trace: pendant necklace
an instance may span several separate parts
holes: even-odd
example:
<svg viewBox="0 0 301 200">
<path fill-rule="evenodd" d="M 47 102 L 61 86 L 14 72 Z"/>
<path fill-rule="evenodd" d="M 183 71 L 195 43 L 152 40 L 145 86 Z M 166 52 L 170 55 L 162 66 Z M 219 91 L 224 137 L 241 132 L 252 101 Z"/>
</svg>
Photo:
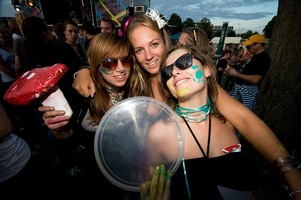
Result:
<svg viewBox="0 0 301 200">
<path fill-rule="evenodd" d="M 119 93 L 111 87 L 107 85 L 107 91 L 109 92 L 111 99 L 112 104 L 114 105 L 118 103 L 123 100 L 123 95 L 124 91 L 123 91 Z M 115 94 L 118 96 L 113 96 L 113 94 Z"/>
</svg>

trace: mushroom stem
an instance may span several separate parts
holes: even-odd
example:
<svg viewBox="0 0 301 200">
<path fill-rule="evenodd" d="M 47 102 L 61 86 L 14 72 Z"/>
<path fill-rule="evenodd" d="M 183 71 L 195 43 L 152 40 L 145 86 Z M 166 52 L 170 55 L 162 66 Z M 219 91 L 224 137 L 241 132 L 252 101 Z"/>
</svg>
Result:
<svg viewBox="0 0 301 200">
<path fill-rule="evenodd" d="M 64 110 L 66 115 L 71 117 L 73 113 L 73 112 L 67 100 L 62 92 L 59 88 L 58 86 L 54 86 L 49 92 L 41 97 L 41 103 L 45 106 L 51 106 L 55 108 L 55 110 Z"/>
</svg>

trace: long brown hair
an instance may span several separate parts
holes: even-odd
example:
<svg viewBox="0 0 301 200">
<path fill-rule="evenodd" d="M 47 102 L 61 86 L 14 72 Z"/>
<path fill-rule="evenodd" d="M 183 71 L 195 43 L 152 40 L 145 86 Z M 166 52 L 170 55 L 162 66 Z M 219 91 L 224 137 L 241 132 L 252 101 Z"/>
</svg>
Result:
<svg viewBox="0 0 301 200">
<path fill-rule="evenodd" d="M 218 118 L 224 122 L 225 122 L 225 119 L 223 115 L 219 112 L 217 107 L 218 91 L 218 84 L 216 74 L 216 68 L 210 57 L 208 57 L 208 50 L 207 48 L 203 48 L 203 49 L 199 47 L 190 45 L 184 45 L 186 46 L 176 47 L 172 48 L 167 54 L 167 56 L 177 49 L 184 49 L 194 54 L 199 58 L 202 60 L 203 65 L 208 67 L 211 73 L 210 77 L 208 79 L 207 77 L 208 89 L 208 96 L 211 102 L 211 107 L 212 107 L 211 111 L 211 115 L 213 115 Z M 168 103 L 169 107 L 176 108 L 176 104 L 178 103 L 178 100 L 174 97 L 171 94 L 165 82 L 164 85 L 164 89 L 169 92 L 168 96 L 166 96 L 166 98 L 170 98 L 170 101 Z"/>
<path fill-rule="evenodd" d="M 105 80 L 102 76 L 99 70 L 99 65 L 104 59 L 109 58 L 120 58 L 129 55 L 130 49 L 128 42 L 118 35 L 113 33 L 102 32 L 104 33 L 100 33 L 93 37 L 88 48 L 87 54 L 90 67 L 91 71 L 91 75 L 95 84 L 96 90 L 95 96 L 91 99 L 90 104 L 90 109 L 91 121 L 96 124 L 98 124 L 103 116 L 112 106 L 110 94 L 107 90 L 107 84 Z M 128 87 L 128 80 L 123 89 L 126 91 L 130 89 Z M 124 93 L 124 98 L 128 97 L 128 93 Z M 132 72 L 130 72 L 129 80 L 130 79 Z"/>
</svg>

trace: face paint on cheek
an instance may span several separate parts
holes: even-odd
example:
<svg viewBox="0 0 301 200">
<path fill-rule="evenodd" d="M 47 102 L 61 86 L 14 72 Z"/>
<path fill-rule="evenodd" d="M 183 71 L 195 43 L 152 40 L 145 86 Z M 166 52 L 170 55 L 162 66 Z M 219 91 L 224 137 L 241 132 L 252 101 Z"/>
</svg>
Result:
<svg viewBox="0 0 301 200">
<path fill-rule="evenodd" d="M 195 77 L 196 78 L 192 79 L 198 83 L 204 83 L 204 78 L 203 80 L 204 76 L 203 78 L 203 73 L 198 67 L 198 65 L 194 65 L 193 64 L 192 69 L 196 70 Z"/>
<path fill-rule="evenodd" d="M 186 94 L 190 89 L 191 88 L 185 87 L 185 88 L 181 90 L 176 92 L 173 90 L 172 89 L 172 88 L 168 83 L 167 86 L 169 89 L 172 95 L 176 98 L 178 98 L 178 97 Z"/>
<path fill-rule="evenodd" d="M 103 68 L 101 68 L 101 71 L 107 75 L 109 74 L 109 72 Z"/>
<path fill-rule="evenodd" d="M 172 90 L 172 88 L 168 83 L 167 86 L 172 95 L 176 98 L 177 98 L 177 97 L 176 93 Z"/>
<path fill-rule="evenodd" d="M 181 90 L 177 92 L 178 96 L 182 96 L 189 92 L 190 90 L 190 88 L 186 87 Z"/>
</svg>

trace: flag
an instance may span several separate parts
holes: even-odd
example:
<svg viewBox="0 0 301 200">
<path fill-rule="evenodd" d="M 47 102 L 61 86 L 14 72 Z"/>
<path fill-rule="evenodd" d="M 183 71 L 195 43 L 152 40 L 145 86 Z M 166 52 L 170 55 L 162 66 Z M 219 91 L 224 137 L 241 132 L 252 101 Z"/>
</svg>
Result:
<svg viewBox="0 0 301 200">
<path fill-rule="evenodd" d="M 223 25 L 221 33 L 221 36 L 218 44 L 217 49 L 214 56 L 215 58 L 219 58 L 221 55 L 223 51 L 224 47 L 224 43 L 226 35 L 227 34 L 228 22 L 224 22 Z"/>
</svg>

